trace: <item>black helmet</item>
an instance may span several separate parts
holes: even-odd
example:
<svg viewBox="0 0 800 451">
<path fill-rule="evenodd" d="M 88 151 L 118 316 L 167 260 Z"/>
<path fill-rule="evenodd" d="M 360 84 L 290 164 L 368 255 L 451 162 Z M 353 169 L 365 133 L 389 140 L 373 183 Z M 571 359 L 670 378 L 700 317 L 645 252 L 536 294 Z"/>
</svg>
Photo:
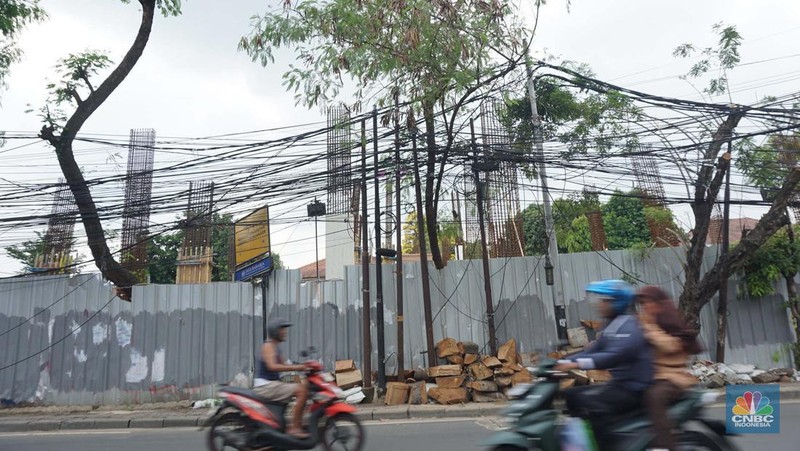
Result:
<svg viewBox="0 0 800 451">
<path fill-rule="evenodd" d="M 268 337 L 273 340 L 277 341 L 281 341 L 280 332 L 283 328 L 292 327 L 292 323 L 284 319 L 280 318 L 277 318 L 270 321 L 268 327 Z"/>
</svg>

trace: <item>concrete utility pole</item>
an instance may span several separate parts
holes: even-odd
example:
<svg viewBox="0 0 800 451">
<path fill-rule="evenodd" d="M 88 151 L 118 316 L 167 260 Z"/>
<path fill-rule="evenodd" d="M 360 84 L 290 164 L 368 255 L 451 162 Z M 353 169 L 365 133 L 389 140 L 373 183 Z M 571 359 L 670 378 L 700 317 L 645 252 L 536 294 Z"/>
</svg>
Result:
<svg viewBox="0 0 800 451">
<path fill-rule="evenodd" d="M 541 188 L 544 206 L 545 226 L 548 242 L 548 252 L 545 258 L 545 268 L 548 272 L 552 270 L 553 276 L 552 281 L 548 276 L 548 285 L 551 285 L 556 319 L 556 328 L 559 340 L 567 340 L 566 308 L 563 291 L 562 272 L 559 262 L 558 245 L 553 223 L 551 200 L 548 186 L 543 147 L 543 136 L 541 119 L 538 113 L 533 73 L 530 63 L 526 59 L 526 66 L 528 78 L 528 91 L 532 114 L 532 122 L 534 134 L 535 155 L 538 161 L 537 171 L 541 181 Z"/>
<path fill-rule="evenodd" d="M 397 326 L 397 374 L 399 382 L 404 380 L 404 317 L 403 266 L 402 239 L 401 232 L 402 228 L 401 211 L 401 178 L 400 169 L 401 165 L 400 150 L 399 101 L 398 96 L 395 95 L 395 180 L 396 251 L 396 304 Z"/>
</svg>

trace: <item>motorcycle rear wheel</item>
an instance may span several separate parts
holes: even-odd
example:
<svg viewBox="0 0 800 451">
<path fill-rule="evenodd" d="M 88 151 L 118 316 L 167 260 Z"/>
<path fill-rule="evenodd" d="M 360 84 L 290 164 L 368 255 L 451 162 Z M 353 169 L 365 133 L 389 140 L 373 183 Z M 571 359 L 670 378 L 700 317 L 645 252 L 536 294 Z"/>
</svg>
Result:
<svg viewBox="0 0 800 451">
<path fill-rule="evenodd" d="M 675 448 L 679 450 L 704 451 L 727 451 L 731 449 L 713 438 L 701 432 L 695 431 L 684 431 L 681 435 Z"/>
<path fill-rule="evenodd" d="M 340 413 L 328 418 L 321 432 L 322 443 L 325 451 L 362 451 L 364 443 L 364 430 L 359 420 L 353 415 L 349 413 Z"/>
<path fill-rule="evenodd" d="M 251 421 L 238 412 L 229 412 L 219 417 L 211 424 L 207 438 L 207 444 L 209 451 L 221 451 L 233 449 L 244 449 L 248 436 L 254 431 L 254 427 Z"/>
</svg>

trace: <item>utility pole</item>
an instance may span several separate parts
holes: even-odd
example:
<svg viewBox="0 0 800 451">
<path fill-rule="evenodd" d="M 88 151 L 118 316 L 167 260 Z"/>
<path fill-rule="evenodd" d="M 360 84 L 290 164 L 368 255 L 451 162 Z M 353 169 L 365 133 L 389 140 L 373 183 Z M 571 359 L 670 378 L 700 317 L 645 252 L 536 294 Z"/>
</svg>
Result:
<svg viewBox="0 0 800 451">
<path fill-rule="evenodd" d="M 361 119 L 361 197 L 361 247 L 362 281 L 362 308 L 363 364 L 362 375 L 364 387 L 368 388 L 372 387 L 371 352 L 371 336 L 370 279 L 369 263 L 370 257 L 367 227 L 368 223 L 367 195 L 366 146 L 366 119 Z"/>
<path fill-rule="evenodd" d="M 474 154 L 474 160 L 472 168 L 475 181 L 477 206 L 479 226 L 481 242 L 483 269 L 486 310 L 489 339 L 489 347 L 492 355 L 497 355 L 496 334 L 494 319 L 494 312 L 491 285 L 491 278 L 489 264 L 489 259 L 484 220 L 483 197 L 483 192 L 487 182 L 479 180 L 478 155 L 474 126 L 474 120 L 470 118 L 470 123 L 471 143 Z"/>
<path fill-rule="evenodd" d="M 717 326 L 716 361 L 723 364 L 725 358 L 725 349 L 728 307 L 728 271 L 723 271 L 718 295 Z M 722 242 L 721 257 L 727 255 L 729 251 L 730 191 L 731 155 L 731 142 L 729 139 L 727 153 L 722 156 L 728 161 L 728 166 L 726 174 L 723 208 L 722 233 Z"/>
<path fill-rule="evenodd" d="M 397 330 L 397 372 L 398 380 L 404 380 L 404 326 L 403 271 L 401 224 L 401 178 L 400 169 L 401 165 L 400 150 L 399 100 L 397 94 L 395 95 L 395 195 L 396 237 L 396 308 Z"/>
<path fill-rule="evenodd" d="M 374 216 L 375 229 L 376 281 L 376 318 L 377 328 L 376 332 L 377 336 L 378 378 L 378 388 L 381 392 L 385 390 L 385 356 L 384 317 L 383 289 L 382 266 L 382 258 L 379 251 L 381 242 L 380 195 L 379 170 L 378 139 L 378 126 L 377 107 L 374 107 L 372 117 L 373 121 L 374 177 L 374 193 L 375 197 Z"/>
<path fill-rule="evenodd" d="M 543 137 L 541 119 L 538 113 L 533 74 L 530 62 L 526 59 L 527 80 L 529 98 L 531 106 L 535 150 L 538 162 L 537 169 L 541 182 L 541 187 L 544 207 L 545 227 L 548 240 L 548 252 L 545 258 L 545 269 L 547 273 L 547 284 L 551 285 L 556 321 L 556 329 L 559 340 L 567 340 L 566 310 L 563 291 L 562 276 L 562 269 L 559 264 L 558 245 L 553 223 L 551 199 L 548 187 L 543 147 Z M 553 278 L 549 277 L 552 272 Z"/>
<path fill-rule="evenodd" d="M 427 246 L 425 240 L 426 235 L 425 230 L 425 222 L 423 217 L 422 198 L 417 150 L 416 133 L 412 133 L 412 145 L 414 165 L 414 169 L 417 225 L 417 238 L 419 243 L 423 298 L 423 305 L 425 324 L 428 367 L 432 367 L 436 366 L 436 355 L 433 337 L 433 320 L 431 300 L 429 274 L 427 260 Z"/>
</svg>

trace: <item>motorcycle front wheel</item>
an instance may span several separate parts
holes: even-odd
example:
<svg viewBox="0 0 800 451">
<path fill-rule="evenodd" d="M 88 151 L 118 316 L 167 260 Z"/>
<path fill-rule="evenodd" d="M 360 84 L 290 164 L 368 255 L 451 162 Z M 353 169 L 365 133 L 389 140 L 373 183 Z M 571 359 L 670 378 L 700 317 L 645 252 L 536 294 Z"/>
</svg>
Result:
<svg viewBox="0 0 800 451">
<path fill-rule="evenodd" d="M 321 433 L 323 445 L 326 451 L 362 451 L 364 443 L 364 431 L 360 422 L 354 415 L 347 413 L 339 413 L 329 418 L 326 422 Z"/>
<path fill-rule="evenodd" d="M 207 438 L 207 443 L 209 451 L 238 450 L 244 448 L 248 435 L 254 431 L 254 427 L 252 423 L 248 418 L 237 412 L 231 412 L 223 415 L 214 420 L 210 426 Z"/>
</svg>

